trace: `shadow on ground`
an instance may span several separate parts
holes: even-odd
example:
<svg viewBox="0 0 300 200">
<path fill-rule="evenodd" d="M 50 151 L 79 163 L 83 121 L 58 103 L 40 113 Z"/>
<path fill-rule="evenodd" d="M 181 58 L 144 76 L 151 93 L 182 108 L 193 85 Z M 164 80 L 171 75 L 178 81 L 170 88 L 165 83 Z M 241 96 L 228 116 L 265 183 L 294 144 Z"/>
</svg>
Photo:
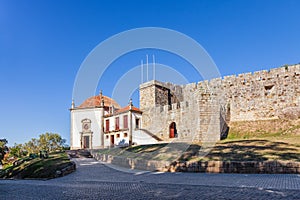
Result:
<svg viewBox="0 0 300 200">
<path fill-rule="evenodd" d="M 266 140 L 240 140 L 238 141 L 231 141 L 223 143 L 216 144 L 206 156 L 199 158 L 199 153 L 201 150 L 201 146 L 196 144 L 192 144 L 187 150 L 180 158 L 180 161 L 195 160 L 208 160 L 231 161 L 258 161 L 279 160 L 300 161 L 300 150 L 299 146 L 283 142 L 277 142 Z"/>
</svg>

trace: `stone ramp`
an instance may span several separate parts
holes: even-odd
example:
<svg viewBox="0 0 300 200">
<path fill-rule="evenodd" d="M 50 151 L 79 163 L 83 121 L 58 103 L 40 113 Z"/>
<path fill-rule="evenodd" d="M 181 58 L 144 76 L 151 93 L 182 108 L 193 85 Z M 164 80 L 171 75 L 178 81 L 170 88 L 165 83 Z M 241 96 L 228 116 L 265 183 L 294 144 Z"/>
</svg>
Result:
<svg viewBox="0 0 300 200">
<path fill-rule="evenodd" d="M 65 152 L 69 155 L 70 158 L 81 158 L 79 157 L 86 158 L 92 158 L 92 156 L 89 150 L 85 149 L 81 149 L 77 150 L 69 150 Z"/>
<path fill-rule="evenodd" d="M 153 138 L 158 141 L 163 141 L 163 139 L 162 139 L 156 135 L 152 133 L 146 129 L 140 129 L 140 130 Z"/>
</svg>

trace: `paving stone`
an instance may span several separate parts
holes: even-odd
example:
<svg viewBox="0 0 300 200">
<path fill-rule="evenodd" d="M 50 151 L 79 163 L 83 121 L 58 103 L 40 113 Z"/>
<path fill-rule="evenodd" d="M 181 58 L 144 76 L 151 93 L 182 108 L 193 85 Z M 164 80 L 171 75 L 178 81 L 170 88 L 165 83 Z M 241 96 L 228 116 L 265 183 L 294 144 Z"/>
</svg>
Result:
<svg viewBox="0 0 300 200">
<path fill-rule="evenodd" d="M 7 199 L 11 200 L 16 199 L 34 199 L 114 199 L 212 199 L 283 199 L 300 199 L 300 174 L 217 174 L 195 173 L 173 173 L 151 172 L 127 169 L 111 165 L 103 164 L 91 158 L 74 158 L 73 161 L 77 163 L 77 168 L 76 172 L 60 178 L 45 181 L 31 180 L 0 180 L 0 199 Z"/>
</svg>

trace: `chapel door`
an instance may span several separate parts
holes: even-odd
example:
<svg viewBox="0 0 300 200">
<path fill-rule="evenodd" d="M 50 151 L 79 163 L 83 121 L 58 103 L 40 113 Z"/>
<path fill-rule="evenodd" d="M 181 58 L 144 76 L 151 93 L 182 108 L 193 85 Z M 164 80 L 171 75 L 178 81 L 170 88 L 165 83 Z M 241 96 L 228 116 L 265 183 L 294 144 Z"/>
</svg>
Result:
<svg viewBox="0 0 300 200">
<path fill-rule="evenodd" d="M 177 136 L 176 130 L 176 126 L 175 122 L 172 122 L 169 127 L 169 138 L 173 138 Z"/>
<path fill-rule="evenodd" d="M 89 149 L 90 147 L 90 140 L 89 136 L 84 136 L 84 139 L 83 148 L 85 148 Z"/>
</svg>

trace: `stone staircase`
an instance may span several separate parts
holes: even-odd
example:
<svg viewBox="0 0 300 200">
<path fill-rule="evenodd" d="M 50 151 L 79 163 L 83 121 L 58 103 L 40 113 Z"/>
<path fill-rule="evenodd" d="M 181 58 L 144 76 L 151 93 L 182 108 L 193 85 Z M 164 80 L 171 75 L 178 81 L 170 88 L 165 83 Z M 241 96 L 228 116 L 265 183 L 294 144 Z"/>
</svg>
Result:
<svg viewBox="0 0 300 200">
<path fill-rule="evenodd" d="M 145 129 L 138 129 L 140 130 L 153 138 L 158 141 L 162 141 L 164 140 L 160 138 L 154 134 L 149 131 Z"/>
<path fill-rule="evenodd" d="M 85 149 L 80 149 L 78 150 L 70 150 L 66 151 L 70 158 L 81 158 L 79 157 L 88 158 L 92 158 L 92 156 L 89 150 Z"/>
</svg>

